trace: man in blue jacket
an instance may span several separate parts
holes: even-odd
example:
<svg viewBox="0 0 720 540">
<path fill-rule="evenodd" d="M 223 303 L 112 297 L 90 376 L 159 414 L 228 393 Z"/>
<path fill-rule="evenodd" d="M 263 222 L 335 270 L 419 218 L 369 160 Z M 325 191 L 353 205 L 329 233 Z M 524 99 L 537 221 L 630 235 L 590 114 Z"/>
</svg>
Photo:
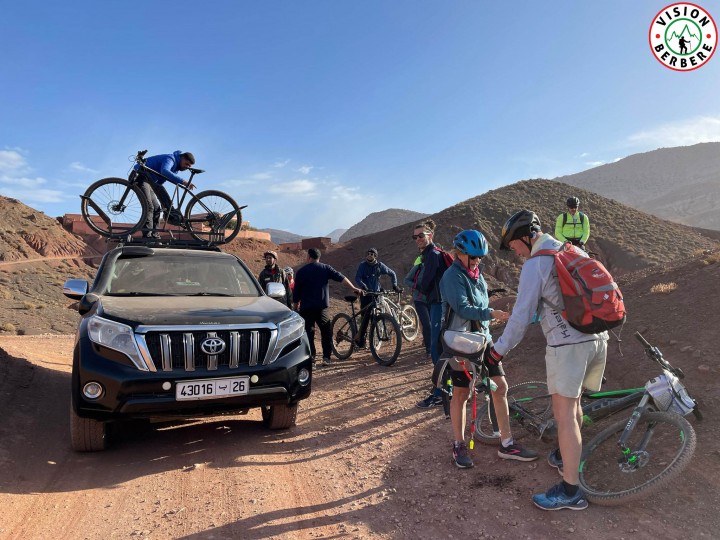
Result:
<svg viewBox="0 0 720 540">
<path fill-rule="evenodd" d="M 365 260 L 360 263 L 356 272 L 355 283 L 359 288 L 365 291 L 378 292 L 381 290 L 380 276 L 385 275 L 390 276 L 393 290 L 397 292 L 400 290 L 397 285 L 397 278 L 395 272 L 377 259 L 378 255 L 378 251 L 374 248 L 370 248 L 367 253 Z M 355 339 L 356 345 L 361 348 L 365 348 L 365 337 L 370 318 L 367 310 L 363 315 L 358 334 Z M 363 295 L 360 299 L 360 308 L 362 309 L 371 304 L 375 301 L 375 297 Z"/>
<path fill-rule="evenodd" d="M 172 210 L 172 200 L 167 191 L 162 185 L 166 180 L 172 183 L 184 185 L 189 189 L 194 189 L 196 186 L 175 173 L 191 168 L 195 161 L 193 154 L 189 152 L 182 152 L 178 150 L 171 154 L 164 154 L 147 157 L 146 166 L 152 169 L 151 173 L 142 172 L 140 185 L 149 204 L 143 229 L 143 237 L 160 238 L 159 234 L 155 230 L 159 222 L 162 209 L 170 215 L 169 223 L 174 224 L 178 222 Z M 135 170 L 139 170 L 139 165 L 135 165 Z"/>
</svg>

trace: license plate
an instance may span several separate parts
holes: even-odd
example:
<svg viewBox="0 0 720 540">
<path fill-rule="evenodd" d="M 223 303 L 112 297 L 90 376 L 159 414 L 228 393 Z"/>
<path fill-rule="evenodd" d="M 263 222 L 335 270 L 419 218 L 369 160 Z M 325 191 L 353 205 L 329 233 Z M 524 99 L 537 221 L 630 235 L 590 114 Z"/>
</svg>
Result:
<svg viewBox="0 0 720 540">
<path fill-rule="evenodd" d="M 176 400 L 197 400 L 221 398 L 247 394 L 249 389 L 249 377 L 240 377 L 236 378 L 210 379 L 204 379 L 192 381 L 178 381 L 176 384 Z"/>
</svg>

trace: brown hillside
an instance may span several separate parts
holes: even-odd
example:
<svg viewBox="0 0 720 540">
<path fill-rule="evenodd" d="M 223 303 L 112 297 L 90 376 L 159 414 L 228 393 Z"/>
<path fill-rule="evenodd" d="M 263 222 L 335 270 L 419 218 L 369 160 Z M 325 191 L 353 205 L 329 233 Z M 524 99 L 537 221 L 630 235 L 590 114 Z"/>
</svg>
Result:
<svg viewBox="0 0 720 540">
<path fill-rule="evenodd" d="M 371 213 L 358 223 L 352 226 L 344 233 L 339 237 L 339 242 L 346 242 L 355 238 L 386 230 L 394 227 L 413 222 L 425 216 L 425 214 L 413 211 L 402 209 L 391 208 L 382 211 Z"/>
<path fill-rule="evenodd" d="M 474 228 L 483 231 L 491 246 L 490 254 L 485 259 L 484 273 L 512 287 L 516 284 L 521 262 L 511 252 L 498 252 L 500 230 L 507 218 L 518 209 L 528 208 L 538 212 L 545 231 L 553 233 L 555 220 L 564 207 L 568 194 L 576 195 L 583 200 L 583 211 L 590 217 L 591 233 L 588 245 L 616 276 L 641 269 L 665 265 L 672 261 L 686 259 L 706 249 L 714 249 L 719 245 L 716 240 L 696 229 L 664 220 L 629 207 L 597 194 L 555 181 L 538 179 L 523 181 L 469 199 L 431 216 L 437 224 L 436 242 L 447 248 L 451 247 L 453 236 L 463 229 Z M 353 240 L 328 254 L 325 260 L 353 278 L 357 265 L 362 259 L 367 248 L 373 246 L 379 249 L 381 260 L 403 277 L 418 254 L 411 238 L 413 224 L 408 224 Z"/>
</svg>

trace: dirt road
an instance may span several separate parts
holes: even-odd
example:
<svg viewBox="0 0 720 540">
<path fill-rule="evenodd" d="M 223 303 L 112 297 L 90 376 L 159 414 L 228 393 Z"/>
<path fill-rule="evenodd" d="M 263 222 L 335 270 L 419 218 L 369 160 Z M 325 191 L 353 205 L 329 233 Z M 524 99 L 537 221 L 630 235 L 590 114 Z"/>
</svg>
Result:
<svg viewBox="0 0 720 540">
<path fill-rule="evenodd" d="M 69 447 L 69 378 L 72 350 L 71 336 L 0 337 L 0 411 L 0 539 L 203 538 L 588 538 L 716 538 L 719 458 L 716 442 L 707 456 L 694 460 L 690 471 L 669 492 L 629 508 L 590 507 L 586 512 L 541 512 L 531 505 L 529 496 L 557 481 L 557 473 L 541 459 L 533 463 L 501 462 L 492 448 L 479 445 L 474 452 L 476 468 L 464 472 L 450 464 L 450 427 L 439 410 L 421 411 L 412 407 L 426 389 L 427 364 L 417 347 L 407 347 L 393 368 L 379 368 L 367 354 L 316 372 L 313 396 L 302 404 L 297 428 L 284 433 L 263 430 L 256 413 L 172 426 L 127 425 L 117 432 L 110 449 L 98 454 L 74 454 Z M 540 375 L 537 365 L 521 362 L 508 373 L 515 378 Z M 707 433 L 699 432 L 700 448 L 708 452 L 708 434 L 717 435 L 716 421 Z M 551 447 L 533 442 L 544 455 Z"/>
</svg>

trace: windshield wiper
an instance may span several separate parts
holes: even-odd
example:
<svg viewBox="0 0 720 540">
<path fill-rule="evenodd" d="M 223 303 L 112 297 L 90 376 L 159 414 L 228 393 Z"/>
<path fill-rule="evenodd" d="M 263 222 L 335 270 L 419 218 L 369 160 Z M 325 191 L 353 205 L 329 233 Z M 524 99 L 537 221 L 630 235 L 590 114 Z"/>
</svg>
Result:
<svg viewBox="0 0 720 540">
<path fill-rule="evenodd" d="M 195 293 L 187 295 L 185 296 L 213 296 L 230 297 L 234 297 L 237 295 L 227 293 L 215 292 L 197 292 L 199 293 Z"/>
<path fill-rule="evenodd" d="M 119 293 L 115 292 L 107 293 L 107 296 L 116 296 L 120 297 L 129 296 L 173 296 L 167 293 L 147 292 L 143 292 L 133 291 L 131 292 L 127 292 Z"/>
</svg>

